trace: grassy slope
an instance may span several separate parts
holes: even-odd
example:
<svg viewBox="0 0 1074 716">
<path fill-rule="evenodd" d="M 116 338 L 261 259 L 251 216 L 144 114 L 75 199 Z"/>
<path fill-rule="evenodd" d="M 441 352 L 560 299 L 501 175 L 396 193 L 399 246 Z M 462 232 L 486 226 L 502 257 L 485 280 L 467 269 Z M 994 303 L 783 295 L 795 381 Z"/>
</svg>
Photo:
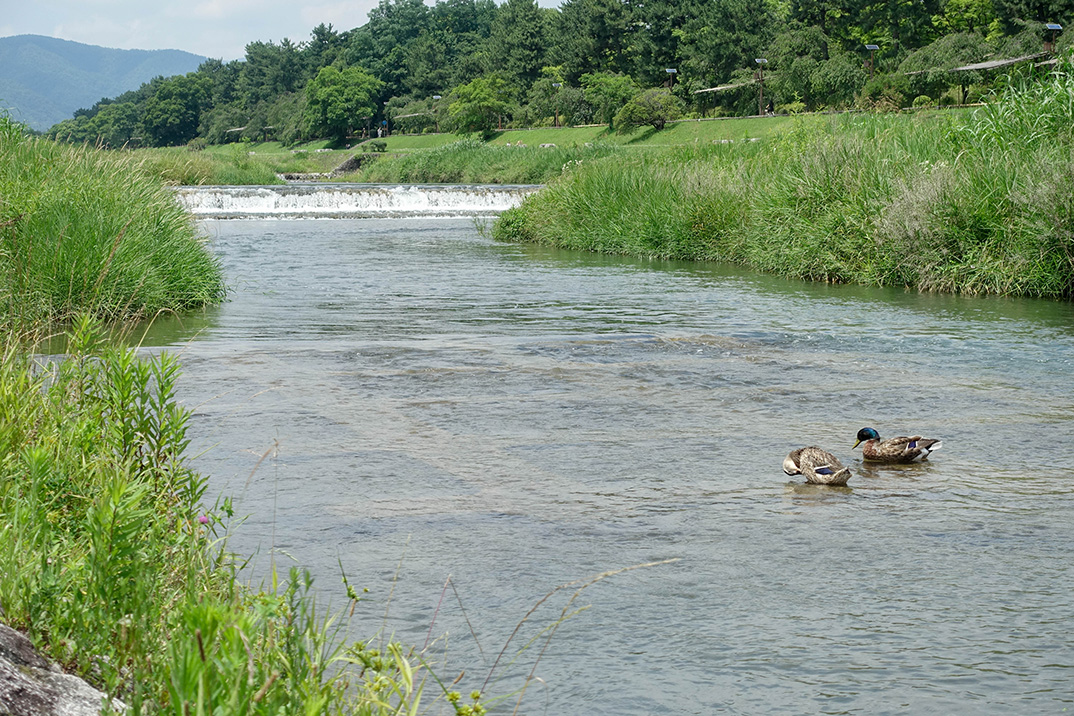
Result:
<svg viewBox="0 0 1074 716">
<path fill-rule="evenodd" d="M 411 135 L 397 134 L 384 138 L 386 154 L 378 160 L 376 170 L 367 169 L 341 178 L 346 181 L 428 182 L 461 181 L 483 183 L 540 183 L 555 175 L 565 162 L 590 156 L 589 145 L 642 150 L 686 144 L 701 144 L 775 136 L 796 122 L 820 121 L 819 117 L 793 119 L 782 116 L 763 118 L 733 118 L 673 123 L 659 133 L 648 127 L 629 134 L 610 133 L 605 125 L 501 131 L 484 145 L 488 148 L 518 147 L 521 142 L 528 149 L 538 149 L 543 144 L 552 144 L 561 151 L 553 158 L 533 153 L 506 155 L 487 152 L 482 157 L 474 144 L 459 135 L 440 133 Z M 211 146 L 197 153 L 184 148 L 147 149 L 134 152 L 143 165 L 171 184 L 280 184 L 277 173 L 328 173 L 355 154 L 373 151 L 368 141 L 355 144 L 345 149 L 331 149 L 327 140 L 319 140 L 288 148 L 275 141 Z M 462 162 L 447 149 L 463 141 L 475 155 Z M 430 152 L 434 155 L 417 161 L 408 156 Z M 449 160 L 445 166 L 436 165 L 440 160 Z"/>
<path fill-rule="evenodd" d="M 726 261 L 784 275 L 828 281 L 907 286 L 930 290 L 1070 298 L 1074 293 L 1074 157 L 1070 145 L 1071 103 L 1052 100 L 1072 96 L 1069 80 L 1032 103 L 1015 97 L 982 110 L 980 114 L 856 115 L 803 125 L 763 142 L 672 147 L 660 153 L 592 162 L 574 167 L 499 220 L 493 233 L 500 239 L 532 241 L 602 252 Z"/>
</svg>

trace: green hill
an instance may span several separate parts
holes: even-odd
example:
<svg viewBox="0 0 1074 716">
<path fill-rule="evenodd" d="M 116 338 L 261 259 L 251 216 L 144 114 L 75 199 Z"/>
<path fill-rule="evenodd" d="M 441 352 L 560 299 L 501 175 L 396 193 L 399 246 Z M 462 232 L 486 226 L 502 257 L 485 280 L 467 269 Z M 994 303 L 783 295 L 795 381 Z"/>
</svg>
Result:
<svg viewBox="0 0 1074 716">
<path fill-rule="evenodd" d="M 180 50 L 126 50 L 106 48 L 36 35 L 18 35 L 0 38 L 0 110 L 6 110 L 12 118 L 40 131 L 46 130 L 58 122 L 71 118 L 76 110 L 89 107 L 103 98 L 116 96 L 139 87 L 156 76 L 171 76 L 195 71 L 206 58 Z"/>
</svg>

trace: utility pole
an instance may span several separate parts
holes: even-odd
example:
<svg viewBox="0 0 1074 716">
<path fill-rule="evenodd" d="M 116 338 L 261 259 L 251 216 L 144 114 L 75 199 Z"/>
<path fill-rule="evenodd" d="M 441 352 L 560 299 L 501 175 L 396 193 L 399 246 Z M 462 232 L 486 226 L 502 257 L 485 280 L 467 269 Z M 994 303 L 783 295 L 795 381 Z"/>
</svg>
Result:
<svg viewBox="0 0 1074 716">
<path fill-rule="evenodd" d="M 869 62 L 868 60 L 869 70 L 869 79 L 872 80 L 874 75 L 874 52 L 880 49 L 878 45 L 868 44 L 864 47 L 870 52 Z"/>
<path fill-rule="evenodd" d="M 754 60 L 758 66 L 758 74 L 757 74 L 759 86 L 758 115 L 763 116 L 765 115 L 765 108 L 763 90 L 763 66 L 768 62 L 766 58 L 758 58 Z"/>
</svg>

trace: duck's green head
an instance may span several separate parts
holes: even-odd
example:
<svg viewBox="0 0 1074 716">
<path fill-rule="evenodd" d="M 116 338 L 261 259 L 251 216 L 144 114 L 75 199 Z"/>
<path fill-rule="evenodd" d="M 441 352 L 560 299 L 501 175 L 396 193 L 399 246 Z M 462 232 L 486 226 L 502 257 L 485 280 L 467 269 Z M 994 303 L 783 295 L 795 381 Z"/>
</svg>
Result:
<svg viewBox="0 0 1074 716">
<path fill-rule="evenodd" d="M 876 430 L 869 427 L 859 430 L 856 437 L 857 439 L 853 447 L 855 448 L 863 442 L 870 440 L 879 440 L 880 436 Z"/>
</svg>

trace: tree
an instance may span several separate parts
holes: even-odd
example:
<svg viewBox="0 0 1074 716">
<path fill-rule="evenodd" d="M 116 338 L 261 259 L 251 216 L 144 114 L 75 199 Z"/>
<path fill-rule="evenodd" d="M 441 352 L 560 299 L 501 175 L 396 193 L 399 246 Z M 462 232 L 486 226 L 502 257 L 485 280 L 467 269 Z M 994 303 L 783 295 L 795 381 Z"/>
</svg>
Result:
<svg viewBox="0 0 1074 716">
<path fill-rule="evenodd" d="M 455 130 L 460 133 L 478 133 L 487 138 L 491 136 L 497 125 L 498 118 L 507 112 L 510 105 L 511 92 L 508 84 L 503 78 L 495 75 L 489 75 L 477 78 L 466 84 L 456 87 L 453 92 L 456 98 L 449 106 L 449 114 Z"/>
<path fill-rule="evenodd" d="M 828 59 L 817 66 L 810 76 L 810 86 L 811 96 L 816 98 L 818 105 L 837 108 L 850 106 L 856 93 L 865 85 L 868 78 L 859 57 L 850 53 L 834 52 Z"/>
<path fill-rule="evenodd" d="M 340 52 L 343 44 L 343 40 L 339 33 L 335 32 L 332 25 L 321 23 L 312 30 L 310 39 L 302 50 L 302 54 L 307 73 L 313 75 L 322 67 L 332 64 Z"/>
<path fill-rule="evenodd" d="M 995 10 L 1004 31 L 1009 34 L 1016 34 L 1025 27 L 1027 23 L 1043 23 L 1056 22 L 1064 26 L 1074 25 L 1074 0 L 995 0 L 994 5 Z"/>
<path fill-rule="evenodd" d="M 632 42 L 636 37 L 630 5 L 619 0 L 565 0 L 559 8 L 557 36 L 552 53 L 554 60 L 563 65 L 566 78 L 575 82 L 582 74 L 602 71 L 627 73 L 631 70 L 632 54 Z"/>
<path fill-rule="evenodd" d="M 341 70 L 334 65 L 322 68 L 314 79 L 307 84 L 305 118 L 312 133 L 331 137 L 341 144 L 345 142 L 349 130 L 355 126 L 358 119 L 374 114 L 376 110 L 376 97 L 383 87 L 383 83 L 360 67 L 351 67 Z"/>
<path fill-rule="evenodd" d="M 535 0 L 508 0 L 500 8 L 492 25 L 488 43 L 489 51 L 494 67 L 507 73 L 511 80 L 524 87 L 528 87 L 538 77 L 540 70 L 545 64 L 546 48 L 548 44 L 544 12 L 538 6 Z"/>
<path fill-rule="evenodd" d="M 722 82 L 737 69 L 745 67 L 755 68 L 754 59 L 763 56 L 760 51 L 767 46 L 771 37 L 775 19 L 765 3 L 757 3 L 750 0 L 722 0 L 718 3 L 704 3 L 684 22 L 680 32 L 678 52 L 680 60 L 678 67 L 681 73 L 691 77 L 705 78 L 717 83 Z"/>
<path fill-rule="evenodd" d="M 997 20 L 992 0 L 946 0 L 941 13 L 932 17 L 933 25 L 941 32 L 946 34 L 966 32 L 973 33 L 985 32 Z"/>
<path fill-rule="evenodd" d="M 614 124 L 614 118 L 623 105 L 637 94 L 638 89 L 631 76 L 603 72 L 584 74 L 580 79 L 584 92 L 585 100 L 594 108 L 595 116 L 611 128 Z"/>
<path fill-rule="evenodd" d="M 765 93 L 778 103 L 801 101 L 810 109 L 828 101 L 824 96 L 813 97 L 813 76 L 829 57 L 829 40 L 818 26 L 806 26 L 793 20 L 770 44 L 765 55 L 769 62 L 765 75 Z"/>
<path fill-rule="evenodd" d="M 666 88 L 647 89 L 633 97 L 620 109 L 615 118 L 616 131 L 625 134 L 640 126 L 649 125 L 658 131 L 662 130 L 667 122 L 677 119 L 682 115 L 683 103 Z"/>
<path fill-rule="evenodd" d="M 954 74 L 949 71 L 953 68 L 982 61 L 994 51 L 981 35 L 967 32 L 948 35 L 910 54 L 900 65 L 898 70 L 909 77 L 910 92 L 913 96 L 926 95 L 937 101 L 948 88 L 961 82 L 972 83 L 981 81 L 982 75 L 977 72 L 965 72 Z"/>
<path fill-rule="evenodd" d="M 146 100 L 143 112 L 142 123 L 149 138 L 154 146 L 167 146 L 183 144 L 197 136 L 202 108 L 208 106 L 211 89 L 211 80 L 194 72 L 183 76 L 176 76 L 161 83 L 155 93 Z"/>
<path fill-rule="evenodd" d="M 859 29 L 866 36 L 884 36 L 892 38 L 892 56 L 901 57 L 905 51 L 915 49 L 931 42 L 938 35 L 932 23 L 932 17 L 940 11 L 940 0 L 866 0 L 857 18 Z"/>
<path fill-rule="evenodd" d="M 285 38 L 279 46 L 269 42 L 251 42 L 246 47 L 246 60 L 242 67 L 239 82 L 246 106 L 251 109 L 260 102 L 271 101 L 280 94 L 298 90 L 305 81 L 302 60 L 297 47 L 289 40 Z"/>
</svg>

